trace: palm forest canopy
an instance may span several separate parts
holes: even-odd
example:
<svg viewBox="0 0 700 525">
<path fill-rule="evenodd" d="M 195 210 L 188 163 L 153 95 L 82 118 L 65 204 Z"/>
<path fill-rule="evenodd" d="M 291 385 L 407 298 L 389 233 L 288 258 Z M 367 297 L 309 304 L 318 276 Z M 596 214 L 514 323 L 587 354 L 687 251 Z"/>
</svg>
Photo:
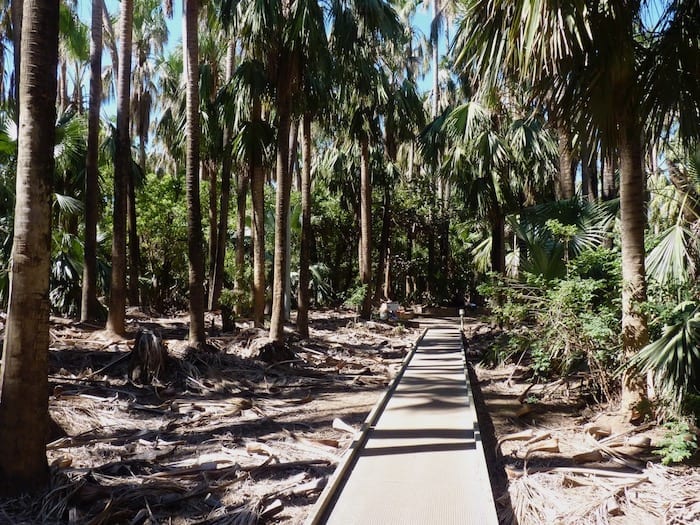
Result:
<svg viewBox="0 0 700 525">
<path fill-rule="evenodd" d="M 308 336 L 309 311 L 345 306 L 368 320 L 386 299 L 410 306 L 486 307 L 509 336 L 487 356 L 497 363 L 526 355 L 535 378 L 585 371 L 597 377 L 600 399 L 619 399 L 633 417 L 685 418 L 697 414 L 700 377 L 700 4 L 695 0 L 642 1 L 370 0 L 285 1 L 199 0 L 13 1 L 2 4 L 0 100 L 0 300 L 7 311 L 0 388 L 0 425 L 44 425 L 16 415 L 17 392 L 33 391 L 38 414 L 46 414 L 45 381 L 28 387 L 31 377 L 45 377 L 49 313 L 98 324 L 114 334 L 127 335 L 127 313 L 137 310 L 163 316 L 187 310 L 190 347 L 206 349 L 205 312 L 219 312 L 267 329 L 272 346 L 283 353 L 290 313 L 300 337 Z M 31 290 L 21 274 L 34 276 Z"/>
</svg>

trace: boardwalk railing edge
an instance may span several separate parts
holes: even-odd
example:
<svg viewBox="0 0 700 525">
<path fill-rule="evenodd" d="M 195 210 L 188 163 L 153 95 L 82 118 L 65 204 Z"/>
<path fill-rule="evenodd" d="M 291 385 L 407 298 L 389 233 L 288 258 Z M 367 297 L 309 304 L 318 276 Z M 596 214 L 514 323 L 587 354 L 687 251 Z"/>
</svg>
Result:
<svg viewBox="0 0 700 525">
<path fill-rule="evenodd" d="M 325 488 L 319 497 L 304 525 L 317 525 L 321 524 L 326 512 L 343 480 L 344 482 L 345 475 L 354 463 L 357 455 L 366 442 L 369 431 L 377 422 L 415 353 L 418 346 L 429 329 L 425 328 L 414 343 L 411 349 L 404 359 L 399 370 L 387 387 L 378 401 L 374 406 L 363 423 L 360 430 L 357 434 L 327 483 Z"/>
</svg>

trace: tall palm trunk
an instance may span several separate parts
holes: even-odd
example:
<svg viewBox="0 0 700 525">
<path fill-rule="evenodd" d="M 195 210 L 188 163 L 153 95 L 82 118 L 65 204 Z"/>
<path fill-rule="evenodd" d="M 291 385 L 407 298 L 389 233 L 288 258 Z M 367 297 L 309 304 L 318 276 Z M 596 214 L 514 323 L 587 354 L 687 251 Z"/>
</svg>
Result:
<svg viewBox="0 0 700 525">
<path fill-rule="evenodd" d="M 440 96 L 439 83 L 439 35 L 437 21 L 438 17 L 440 14 L 440 0 L 433 0 L 432 4 L 433 24 L 435 24 L 435 30 L 431 28 L 432 58 L 433 77 L 432 98 L 432 110 L 431 115 L 434 120 L 439 112 L 439 100 Z"/>
<path fill-rule="evenodd" d="M 492 212 L 491 217 L 492 249 L 491 247 L 491 267 L 493 272 L 500 274 L 505 274 L 505 235 L 504 231 L 505 223 L 503 213 L 499 207 Z"/>
<path fill-rule="evenodd" d="M 56 76 L 58 53 L 58 24 L 59 4 L 57 0 L 25 0 L 23 7 L 22 61 L 19 79 L 19 125 L 15 212 L 9 299 L 0 373 L 0 496 L 14 496 L 24 492 L 36 492 L 47 484 L 49 476 L 45 444 L 48 426 L 49 275 L 51 236 L 51 203 L 54 162 Z"/>
<path fill-rule="evenodd" d="M 201 167 L 204 179 L 209 181 L 208 204 L 208 230 L 209 228 L 207 267 L 208 297 L 211 297 L 215 278 L 216 264 L 216 256 L 218 249 L 218 242 L 219 238 L 218 231 L 219 223 L 218 219 L 219 211 L 218 185 L 215 160 L 208 159 L 202 162 Z"/>
<path fill-rule="evenodd" d="M 389 292 L 389 285 L 390 265 L 388 261 L 391 241 L 391 184 L 384 184 L 383 207 L 382 228 L 379 246 L 379 255 L 374 296 L 376 302 L 384 297 L 388 298 Z M 388 160 L 392 163 L 396 163 L 397 148 L 396 141 L 393 133 L 387 131 L 385 139 Z"/>
<path fill-rule="evenodd" d="M 620 141 L 619 145 L 621 182 L 620 187 L 622 283 L 622 331 L 623 353 L 628 358 L 636 353 L 648 343 L 647 321 L 642 309 L 646 296 L 644 231 L 646 223 L 644 185 L 644 174 L 642 160 L 642 149 L 639 123 L 627 114 L 620 121 Z M 631 409 L 641 398 L 644 391 L 641 378 L 634 375 L 628 375 L 623 378 L 622 405 L 623 410 Z"/>
<path fill-rule="evenodd" d="M 270 324 L 270 338 L 273 343 L 280 344 L 284 341 L 285 300 L 286 291 L 289 284 L 286 270 L 287 262 L 287 248 L 291 182 L 289 171 L 289 144 L 291 101 L 292 92 L 289 79 L 295 72 L 291 64 L 289 53 L 284 53 L 279 62 L 278 68 L 277 97 L 278 124 L 277 141 L 276 182 L 277 182 L 275 208 L 276 215 L 275 226 L 275 240 L 273 286 L 273 300 Z"/>
<path fill-rule="evenodd" d="M 301 337 L 308 338 L 309 334 L 308 319 L 308 313 L 310 305 L 310 294 L 309 290 L 310 278 L 310 262 L 311 240 L 312 233 L 311 228 L 311 210 L 312 206 L 311 195 L 311 117 L 308 112 L 303 115 L 302 128 L 302 167 L 300 179 L 301 193 L 301 235 L 300 250 L 298 296 L 297 329 Z"/>
<path fill-rule="evenodd" d="M 236 185 L 236 201 L 237 207 L 236 230 L 237 234 L 236 241 L 236 274 L 235 287 L 240 290 L 244 288 L 245 284 L 244 276 L 245 268 L 245 233 L 247 196 L 249 183 L 249 177 L 247 172 L 242 171 L 237 174 Z"/>
<path fill-rule="evenodd" d="M 582 194 L 587 197 L 588 202 L 595 202 L 598 197 L 598 175 L 596 161 L 598 156 L 589 148 L 585 146 L 581 164 L 582 172 Z"/>
<path fill-rule="evenodd" d="M 23 9 L 23 4 L 24 0 L 12 0 L 10 5 L 11 11 L 11 17 L 13 33 L 13 44 L 14 50 L 13 54 L 14 66 L 14 91 L 11 95 L 17 103 L 19 99 L 19 82 L 20 84 L 19 73 L 21 70 L 21 43 L 22 31 Z M 19 104 L 17 104 L 18 112 L 19 114 Z M 17 121 L 19 121 L 19 115 L 17 115 Z"/>
<path fill-rule="evenodd" d="M 610 200 L 616 198 L 618 193 L 615 182 L 615 173 L 617 170 L 617 159 L 615 155 L 610 152 L 604 159 L 602 169 L 602 196 L 604 200 Z"/>
<path fill-rule="evenodd" d="M 186 50 L 185 70 L 186 78 L 186 198 L 187 202 L 189 282 L 189 315 L 190 319 L 189 338 L 189 346 L 198 347 L 206 341 L 204 313 L 205 309 L 203 240 L 199 180 L 199 141 L 200 137 L 199 100 L 198 26 L 199 0 L 184 0 L 185 32 L 184 39 Z"/>
<path fill-rule="evenodd" d="M 88 130 L 85 183 L 85 227 L 83 280 L 81 310 L 81 321 L 96 320 L 98 316 L 96 257 L 97 246 L 96 239 L 96 233 L 98 218 L 98 198 L 99 186 L 98 181 L 99 115 L 101 106 L 102 90 L 101 80 L 102 46 L 102 0 L 92 0 L 92 7 L 90 55 L 90 97 L 88 117 Z"/>
<path fill-rule="evenodd" d="M 383 202 L 382 225 L 381 235 L 379 245 L 379 252 L 374 295 L 375 300 L 378 301 L 386 297 L 387 299 L 389 293 L 387 284 L 390 265 L 388 259 L 391 234 L 391 190 L 388 184 L 384 186 L 383 193 Z"/>
<path fill-rule="evenodd" d="M 118 75 L 117 112 L 117 136 L 115 157 L 114 186 L 114 197 L 111 283 L 107 329 L 118 334 L 125 334 L 126 276 L 126 229 L 128 179 L 131 175 L 130 106 L 131 53 L 133 18 L 133 0 L 122 0 L 121 5 L 119 28 L 120 41 L 119 50 L 120 57 Z"/>
<path fill-rule="evenodd" d="M 218 237 L 214 262 L 213 279 L 210 286 L 209 301 L 209 309 L 217 308 L 221 291 L 223 287 L 225 257 L 227 240 L 232 161 L 230 143 L 232 137 L 230 126 L 226 122 L 223 132 L 224 154 L 222 164 L 220 206 L 217 233 Z M 226 63 L 226 81 L 230 82 L 233 76 L 235 61 L 236 38 L 231 37 L 228 43 Z M 237 273 L 242 270 L 242 265 L 238 268 L 238 250 L 237 252 Z M 246 197 L 244 190 L 243 195 L 244 204 Z"/>
<path fill-rule="evenodd" d="M 371 216 L 372 194 L 370 167 L 369 138 L 364 134 L 360 140 L 361 151 L 360 174 L 360 231 L 361 235 L 360 240 L 360 266 L 359 271 L 361 284 L 367 287 L 361 310 L 361 317 L 364 319 L 369 319 L 371 314 L 371 304 L 372 300 L 371 285 L 372 281 L 371 272 L 371 257 L 372 243 Z"/>
<path fill-rule="evenodd" d="M 249 162 L 249 175 L 251 187 L 253 238 L 253 315 L 255 326 L 262 327 L 264 323 L 265 297 L 265 208 L 264 195 L 265 175 L 263 168 L 261 146 L 256 142 L 252 146 Z M 256 95 L 252 101 L 251 120 L 257 129 L 262 120 L 262 110 L 260 97 Z"/>
<path fill-rule="evenodd" d="M 284 305 L 284 317 L 285 321 L 290 321 L 291 315 L 291 265 L 291 229 L 292 225 L 291 220 L 291 199 L 286 212 L 288 213 L 287 228 L 285 248 L 285 279 L 286 283 Z M 290 194 L 295 176 L 295 170 L 298 163 L 298 147 L 299 123 L 298 119 L 290 118 L 289 135 L 288 165 L 287 170 L 290 183 Z M 300 176 L 296 176 L 297 186 L 300 190 Z"/>
<path fill-rule="evenodd" d="M 128 241 L 128 260 L 129 258 L 128 271 L 129 276 L 128 283 L 128 301 L 131 306 L 136 306 L 140 304 L 139 295 L 139 282 L 140 252 L 139 241 L 137 229 L 137 222 L 135 180 L 135 176 L 132 162 L 129 171 L 127 194 L 127 219 Z"/>
<path fill-rule="evenodd" d="M 559 156 L 559 172 L 557 182 L 557 197 L 560 199 L 569 199 L 573 197 L 575 193 L 574 178 L 574 174 L 572 168 L 573 156 L 571 142 L 571 133 L 565 124 L 559 123 L 557 125 Z"/>
</svg>

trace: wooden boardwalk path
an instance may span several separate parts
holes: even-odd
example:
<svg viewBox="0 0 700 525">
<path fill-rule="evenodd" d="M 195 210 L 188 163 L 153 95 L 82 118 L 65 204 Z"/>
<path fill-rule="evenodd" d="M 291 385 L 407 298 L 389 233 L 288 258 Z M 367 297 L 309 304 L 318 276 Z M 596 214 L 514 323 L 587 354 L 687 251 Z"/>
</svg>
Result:
<svg viewBox="0 0 700 525">
<path fill-rule="evenodd" d="M 443 525 L 458 524 L 497 525 L 496 513 L 466 369 L 461 334 L 456 327 L 435 325 L 427 330 L 384 399 L 369 417 L 363 436 L 354 443 L 353 450 L 323 493 L 308 524 L 356 525 L 387 524 Z"/>
</svg>

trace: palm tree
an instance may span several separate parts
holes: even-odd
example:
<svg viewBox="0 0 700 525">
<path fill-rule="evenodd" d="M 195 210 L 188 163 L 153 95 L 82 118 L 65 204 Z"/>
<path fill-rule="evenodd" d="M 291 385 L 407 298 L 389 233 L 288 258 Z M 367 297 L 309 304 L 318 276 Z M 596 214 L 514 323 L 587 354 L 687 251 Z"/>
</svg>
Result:
<svg viewBox="0 0 700 525">
<path fill-rule="evenodd" d="M 302 118 L 302 158 L 301 181 L 301 228 L 298 294 L 297 329 L 301 337 L 308 338 L 309 334 L 309 318 L 308 314 L 310 302 L 309 286 L 310 282 L 311 238 L 312 234 L 311 227 L 311 212 L 312 206 L 311 183 L 311 157 L 312 153 L 311 134 L 311 116 L 310 112 L 305 112 Z"/>
<path fill-rule="evenodd" d="M 551 105 L 557 118 L 565 118 L 584 134 L 595 134 L 600 137 L 605 153 L 618 152 L 620 160 L 620 194 L 623 285 L 622 298 L 622 328 L 623 350 L 627 359 L 647 343 L 647 325 L 642 306 L 646 296 L 644 249 L 645 202 L 642 157 L 642 125 L 656 108 L 671 109 L 677 115 L 697 115 L 700 97 L 685 97 L 685 93 L 698 93 L 697 65 L 700 41 L 697 37 L 698 2 L 691 0 L 678 0 L 665 3 L 665 12 L 655 32 L 645 32 L 642 40 L 644 2 L 625 2 L 558 4 L 554 6 L 548 2 L 470 0 L 463 3 L 465 8 L 455 49 L 458 62 L 463 68 L 477 70 L 484 86 L 494 86 L 504 78 L 515 78 L 532 85 L 537 96 L 557 102 Z M 628 408 L 638 400 L 642 390 L 638 377 L 629 376 L 624 380 L 623 408 Z M 681 117 L 682 134 L 697 133 L 698 121 Z M 657 71 L 666 67 L 666 75 L 648 76 L 655 66 Z M 682 103 L 690 107 L 685 111 L 677 111 Z"/>
<path fill-rule="evenodd" d="M 138 168 L 134 165 L 129 171 L 127 182 L 128 275 L 128 300 L 131 307 L 140 303 L 139 292 L 140 252 L 137 228 L 136 191 L 147 171 L 146 160 L 146 152 L 155 87 L 152 79 L 154 66 L 150 55 L 161 53 L 168 38 L 168 31 L 164 15 L 171 16 L 173 11 L 166 6 L 165 14 L 161 8 L 162 0 L 149 0 L 134 4 L 133 25 L 133 50 L 136 57 L 136 62 L 131 72 L 132 79 L 131 84 L 132 92 L 130 96 L 131 133 L 139 138 L 138 155 Z"/>
<path fill-rule="evenodd" d="M 289 276 L 287 272 L 287 246 L 289 231 L 288 227 L 291 185 L 291 175 L 289 171 L 289 140 L 292 105 L 292 98 L 297 87 L 299 57 L 297 53 L 285 47 L 278 50 L 280 54 L 277 64 L 276 87 L 276 98 L 275 105 L 277 112 L 277 142 L 275 220 L 275 252 L 273 271 L 273 292 L 270 325 L 270 339 L 277 344 L 283 343 L 284 337 L 285 303 L 286 292 L 289 286 Z"/>
<path fill-rule="evenodd" d="M 400 38 L 402 33 L 397 14 L 390 4 L 383 1 L 362 3 L 362 10 L 341 9 L 335 16 L 331 34 L 331 49 L 338 62 L 341 103 L 348 115 L 348 125 L 351 137 L 359 144 L 360 158 L 360 203 L 359 207 L 360 229 L 359 264 L 360 285 L 367 287 L 360 315 L 368 320 L 371 312 L 372 259 L 371 216 L 372 188 L 370 166 L 370 140 L 381 136 L 379 129 L 379 108 L 383 106 L 387 98 L 383 73 L 375 67 L 382 62 L 380 47 L 375 44 L 381 40 L 391 42 Z"/>
<path fill-rule="evenodd" d="M 48 302 L 52 176 L 54 166 L 55 110 L 54 102 L 57 90 L 58 32 L 59 4 L 57 0 L 25 0 L 23 6 L 22 53 L 25 58 L 20 67 L 19 103 L 20 117 L 16 191 L 15 223 L 9 303 L 0 373 L 0 445 L 4 453 L 0 456 L 0 495 L 13 495 L 40 490 L 48 481 L 49 474 L 45 445 L 48 422 L 48 388 L 49 306 Z"/>
<path fill-rule="evenodd" d="M 119 53 L 117 103 L 117 136 L 115 157 L 114 186 L 113 234 L 112 245 L 112 268 L 107 329 L 119 335 L 125 334 L 126 280 L 126 226 L 128 181 L 131 175 L 132 164 L 130 130 L 130 105 L 131 51 L 133 16 L 133 0 L 122 0 L 119 24 Z"/>
<path fill-rule="evenodd" d="M 210 263 L 212 268 L 208 303 L 209 309 L 215 309 L 218 305 L 219 296 L 223 287 L 225 256 L 227 242 L 230 192 L 233 161 L 232 155 L 233 127 L 230 122 L 225 122 L 223 128 L 223 150 L 219 220 L 217 229 L 217 239 L 215 247 L 214 261 Z M 244 253 L 245 207 L 247 188 L 247 178 L 244 173 L 239 173 L 238 180 L 237 202 L 238 220 L 237 224 L 238 240 L 236 255 L 237 274 L 243 274 Z M 226 57 L 225 72 L 225 81 L 228 85 L 232 82 L 235 65 L 236 39 L 229 35 Z M 240 279 L 237 279 L 237 288 L 241 288 Z"/>
<path fill-rule="evenodd" d="M 11 5 L 12 36 L 13 40 L 13 47 L 14 73 L 15 76 L 14 81 L 12 97 L 17 105 L 19 96 L 19 79 L 18 75 L 21 70 L 21 41 L 22 31 L 23 9 L 23 0 L 12 0 Z"/>
<path fill-rule="evenodd" d="M 186 111 L 186 194 L 188 209 L 188 249 L 189 271 L 189 310 L 190 318 L 189 341 L 191 346 L 198 347 L 205 343 L 206 337 L 204 319 L 205 304 L 203 243 L 199 183 L 199 167 L 200 159 L 199 144 L 200 140 L 199 97 L 198 81 L 199 77 L 198 44 L 199 0 L 185 0 L 184 6 L 185 28 L 184 40 L 185 44 Z"/>
<path fill-rule="evenodd" d="M 92 0 L 90 60 L 91 77 L 90 82 L 90 97 L 88 119 L 88 147 L 86 163 L 85 186 L 85 227 L 84 260 L 81 315 L 81 320 L 95 320 L 98 315 L 96 263 L 96 233 L 98 217 L 98 194 L 99 190 L 98 181 L 99 115 L 101 107 L 102 89 L 101 73 L 102 64 L 102 0 Z"/>
</svg>

